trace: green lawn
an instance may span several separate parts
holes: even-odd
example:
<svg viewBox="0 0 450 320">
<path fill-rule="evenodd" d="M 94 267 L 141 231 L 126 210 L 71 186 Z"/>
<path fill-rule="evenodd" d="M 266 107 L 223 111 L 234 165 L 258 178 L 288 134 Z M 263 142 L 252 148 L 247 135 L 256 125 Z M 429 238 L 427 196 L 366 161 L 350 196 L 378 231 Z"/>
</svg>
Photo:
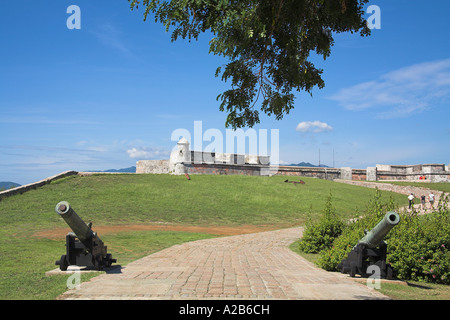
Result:
<svg viewBox="0 0 450 320">
<path fill-rule="evenodd" d="M 330 192 L 333 196 L 333 204 L 339 214 L 346 218 L 365 208 L 367 201 L 373 197 L 376 190 L 318 179 L 301 177 L 307 184 L 295 186 L 291 183 L 283 183 L 286 177 L 218 176 L 203 175 L 193 176 L 190 181 L 183 176 L 161 175 L 97 175 L 85 177 L 71 176 L 54 182 L 41 188 L 17 196 L 13 196 L 0 201 L 0 232 L 13 233 L 23 235 L 21 231 L 28 233 L 46 228 L 66 226 L 53 210 L 59 201 L 66 200 L 84 220 L 91 220 L 96 225 L 145 224 L 159 222 L 200 225 L 239 225 L 243 224 L 264 225 L 296 225 L 303 224 L 309 212 L 320 213 Z M 403 195 L 383 191 L 387 198 L 390 193 L 400 205 L 406 205 Z"/>
<path fill-rule="evenodd" d="M 54 208 L 59 201 L 67 200 L 83 220 L 93 222 L 94 232 L 96 226 L 165 223 L 184 225 L 210 226 L 269 225 L 274 228 L 304 224 L 311 212 L 313 219 L 321 213 L 327 196 L 332 192 L 334 205 L 338 214 L 345 218 L 351 217 L 363 211 L 368 201 L 373 198 L 376 190 L 317 179 L 301 177 L 307 184 L 297 186 L 283 182 L 287 177 L 216 176 L 202 175 L 192 176 L 190 181 L 183 176 L 126 174 L 122 175 L 97 175 L 85 177 L 74 176 L 55 181 L 38 189 L 0 200 L 0 299 L 53 299 L 66 290 L 66 276 L 45 277 L 44 273 L 57 267 L 53 264 L 65 251 L 65 238 L 53 240 L 35 236 L 35 232 L 67 227 L 64 221 L 55 213 Z M 121 265 L 175 244 L 215 236 L 210 234 L 161 231 L 130 231 L 100 236 L 108 248 Z M 386 197 L 392 195 L 399 205 L 404 205 L 404 196 L 388 192 L 381 192 Z"/>
</svg>

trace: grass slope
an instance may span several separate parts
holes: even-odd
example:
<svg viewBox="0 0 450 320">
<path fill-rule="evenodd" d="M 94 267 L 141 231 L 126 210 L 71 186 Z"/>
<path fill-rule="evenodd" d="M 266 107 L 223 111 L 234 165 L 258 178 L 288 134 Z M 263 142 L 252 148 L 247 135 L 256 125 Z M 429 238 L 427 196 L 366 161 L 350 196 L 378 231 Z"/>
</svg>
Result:
<svg viewBox="0 0 450 320">
<path fill-rule="evenodd" d="M 285 177 L 218 176 L 202 175 L 195 176 L 189 181 L 183 176 L 161 175 L 96 175 L 84 177 L 73 176 L 58 180 L 41 188 L 20 195 L 7 198 L 0 202 L 0 219 L 1 231 L 22 235 L 22 230 L 27 233 L 51 227 L 66 226 L 53 210 L 59 201 L 67 200 L 84 220 L 93 221 L 94 225 L 146 224 L 157 222 L 202 225 L 239 225 L 244 224 L 285 226 L 304 224 L 309 212 L 319 214 L 322 210 L 327 196 L 331 192 L 333 196 L 333 204 L 340 215 L 345 218 L 353 216 L 365 208 L 367 201 L 374 195 L 375 190 L 323 180 L 301 177 L 307 184 L 295 186 L 291 183 L 284 183 Z M 404 196 L 388 192 L 382 193 L 392 195 L 399 204 L 406 205 Z"/>
<path fill-rule="evenodd" d="M 3 199 L 0 203 L 0 299 L 52 299 L 66 290 L 66 276 L 45 277 L 45 272 L 55 268 L 54 262 L 65 252 L 64 239 L 54 240 L 33 236 L 37 232 L 49 229 L 67 227 L 65 223 L 54 211 L 56 204 L 63 200 L 69 201 L 75 210 L 85 222 L 92 221 L 94 226 L 110 225 L 148 224 L 162 222 L 182 225 L 223 226 L 237 226 L 245 224 L 270 225 L 274 228 L 304 224 L 310 211 L 313 216 L 319 216 L 329 192 L 333 194 L 333 203 L 339 215 L 348 218 L 364 210 L 367 202 L 373 197 L 375 190 L 311 178 L 302 178 L 307 184 L 297 186 L 283 182 L 287 177 L 213 176 L 192 176 L 190 182 L 183 176 L 122 174 L 118 175 L 96 175 L 85 177 L 74 176 L 55 181 L 38 189 Z M 175 244 L 214 236 L 209 234 L 161 231 L 135 231 L 101 236 L 109 250 L 121 265 Z M 387 192 L 381 192 L 386 195 L 390 193 L 399 204 L 404 205 L 404 196 Z"/>
</svg>

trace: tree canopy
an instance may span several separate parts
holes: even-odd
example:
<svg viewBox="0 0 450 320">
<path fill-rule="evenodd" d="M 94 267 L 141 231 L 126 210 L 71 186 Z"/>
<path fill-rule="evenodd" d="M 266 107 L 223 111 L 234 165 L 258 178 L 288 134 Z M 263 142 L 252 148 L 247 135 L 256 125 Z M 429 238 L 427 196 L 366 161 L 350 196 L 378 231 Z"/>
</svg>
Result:
<svg viewBox="0 0 450 320">
<path fill-rule="evenodd" d="M 144 5 L 144 21 L 151 13 L 157 22 L 163 23 L 167 31 L 173 28 L 171 38 L 173 42 L 180 38 L 197 40 L 200 34 L 209 31 L 213 34 L 210 44 L 210 53 L 223 56 L 229 60 L 227 64 L 216 69 L 216 77 L 220 76 L 223 81 L 231 80 L 231 88 L 220 94 L 217 98 L 220 102 L 220 110 L 228 113 L 225 127 L 239 128 L 247 126 L 251 127 L 260 122 L 259 115 L 260 111 L 279 120 L 294 107 L 294 91 L 305 91 L 311 94 L 314 87 L 323 88 L 325 84 L 321 76 L 324 70 L 316 68 L 309 59 L 311 51 L 327 59 L 334 43 L 333 33 L 352 32 L 360 32 L 361 36 L 371 35 L 364 17 L 364 5 L 370 0 L 174 0 L 170 1 L 152 0 L 130 0 L 132 10 Z"/>
</svg>

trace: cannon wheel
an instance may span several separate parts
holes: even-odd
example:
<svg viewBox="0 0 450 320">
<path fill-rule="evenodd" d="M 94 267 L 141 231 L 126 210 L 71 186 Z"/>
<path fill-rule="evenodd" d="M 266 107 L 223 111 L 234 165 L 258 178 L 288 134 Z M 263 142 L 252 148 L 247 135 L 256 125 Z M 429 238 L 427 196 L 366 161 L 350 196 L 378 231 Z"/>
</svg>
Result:
<svg viewBox="0 0 450 320">
<path fill-rule="evenodd" d="M 110 254 L 106 254 L 105 263 L 105 267 L 110 267 L 112 263 L 112 255 Z"/>
<path fill-rule="evenodd" d="M 392 280 L 393 276 L 393 269 L 389 264 L 386 268 L 386 279 L 388 280 Z"/>
<path fill-rule="evenodd" d="M 356 267 L 354 266 L 353 265 L 350 269 L 349 273 L 350 277 L 355 277 L 356 273 Z"/>
<path fill-rule="evenodd" d="M 57 261 L 57 263 L 59 266 L 61 271 L 66 271 L 69 265 L 69 263 L 68 263 L 66 255 L 62 255 L 59 261 Z"/>
<path fill-rule="evenodd" d="M 94 266 L 94 269 L 98 271 L 101 271 L 103 269 L 103 265 L 104 263 L 102 258 L 101 255 L 97 255 L 94 260 L 93 262 Z"/>
</svg>

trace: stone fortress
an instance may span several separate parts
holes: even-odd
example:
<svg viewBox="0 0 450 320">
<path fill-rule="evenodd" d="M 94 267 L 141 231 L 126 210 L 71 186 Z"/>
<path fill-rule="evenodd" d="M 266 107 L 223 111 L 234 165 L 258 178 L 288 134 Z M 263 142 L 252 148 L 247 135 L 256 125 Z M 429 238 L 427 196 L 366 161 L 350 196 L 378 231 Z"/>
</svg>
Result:
<svg viewBox="0 0 450 320">
<path fill-rule="evenodd" d="M 338 179 L 364 181 L 387 181 L 392 180 L 442 182 L 450 182 L 450 175 L 449 166 L 444 164 L 395 165 L 378 165 L 362 169 L 353 169 L 349 167 L 336 168 L 281 166 L 270 164 L 270 156 L 267 156 L 193 151 L 189 149 L 189 142 L 183 137 L 172 152 L 169 160 L 141 160 L 136 162 L 136 173 L 168 173 L 177 175 L 188 174 L 207 174 L 228 175 L 235 174 L 261 176 L 280 175 L 314 177 L 330 180 Z"/>
</svg>

